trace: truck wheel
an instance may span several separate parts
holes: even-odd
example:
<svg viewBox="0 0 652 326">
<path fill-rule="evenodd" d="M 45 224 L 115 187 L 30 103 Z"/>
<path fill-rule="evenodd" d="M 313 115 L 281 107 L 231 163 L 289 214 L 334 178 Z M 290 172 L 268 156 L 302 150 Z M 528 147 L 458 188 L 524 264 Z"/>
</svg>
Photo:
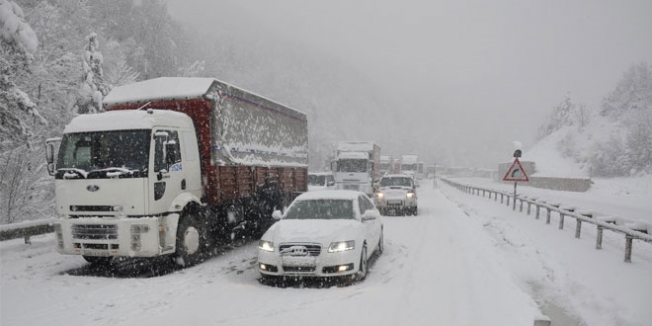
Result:
<svg viewBox="0 0 652 326">
<path fill-rule="evenodd" d="M 203 230 L 196 221 L 196 218 L 190 215 L 184 215 L 178 225 L 176 243 L 175 263 L 180 266 L 185 267 L 191 266 L 199 262 L 202 250 L 205 246 L 205 240 L 206 238 Z"/>
<path fill-rule="evenodd" d="M 87 256 L 83 255 L 82 257 L 88 262 L 92 265 L 99 266 L 107 266 L 111 264 L 113 257 L 103 257 Z"/>
</svg>

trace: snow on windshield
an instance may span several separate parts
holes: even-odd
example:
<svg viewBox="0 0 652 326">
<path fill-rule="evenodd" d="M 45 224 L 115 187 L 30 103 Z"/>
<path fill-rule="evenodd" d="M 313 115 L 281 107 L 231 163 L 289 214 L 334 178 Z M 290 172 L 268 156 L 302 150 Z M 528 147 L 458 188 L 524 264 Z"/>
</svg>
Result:
<svg viewBox="0 0 652 326">
<path fill-rule="evenodd" d="M 352 200 L 317 199 L 319 200 L 308 200 L 298 201 L 290 207 L 284 219 L 353 219 L 354 217 Z"/>
</svg>

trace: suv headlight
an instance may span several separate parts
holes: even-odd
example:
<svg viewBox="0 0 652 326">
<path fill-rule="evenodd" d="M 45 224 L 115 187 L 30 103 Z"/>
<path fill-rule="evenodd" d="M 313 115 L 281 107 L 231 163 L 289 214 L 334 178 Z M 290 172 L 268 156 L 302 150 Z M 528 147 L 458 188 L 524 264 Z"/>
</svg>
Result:
<svg viewBox="0 0 652 326">
<path fill-rule="evenodd" d="M 382 199 L 384 196 L 385 195 L 381 192 L 378 192 L 375 194 L 378 199 Z"/>
<path fill-rule="evenodd" d="M 264 251 L 273 252 L 274 250 L 274 246 L 273 242 L 264 240 L 260 240 L 259 243 L 259 249 Z"/>
<path fill-rule="evenodd" d="M 407 198 L 411 198 L 415 197 L 415 193 L 413 192 L 408 192 L 406 196 Z"/>
<path fill-rule="evenodd" d="M 349 240 L 351 241 L 346 241 L 332 242 L 329 247 L 328 252 L 340 252 L 344 251 L 353 250 L 355 246 L 355 241 L 353 240 Z"/>
</svg>

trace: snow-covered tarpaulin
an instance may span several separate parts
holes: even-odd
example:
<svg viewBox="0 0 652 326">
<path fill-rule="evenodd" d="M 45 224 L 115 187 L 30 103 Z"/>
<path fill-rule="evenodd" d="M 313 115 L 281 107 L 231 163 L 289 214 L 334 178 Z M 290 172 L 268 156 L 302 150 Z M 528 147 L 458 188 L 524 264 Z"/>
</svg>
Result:
<svg viewBox="0 0 652 326">
<path fill-rule="evenodd" d="M 268 165 L 273 166 L 308 166 L 308 142 L 307 119 L 304 113 L 244 90 L 212 78 L 162 77 L 115 88 L 104 100 L 105 106 L 134 105 L 134 107 L 157 108 L 158 103 L 169 101 L 181 102 L 191 100 L 202 100 L 208 102 L 212 110 L 210 121 L 195 122 L 200 128 L 207 123 L 210 123 L 212 161 L 216 164 Z"/>
</svg>

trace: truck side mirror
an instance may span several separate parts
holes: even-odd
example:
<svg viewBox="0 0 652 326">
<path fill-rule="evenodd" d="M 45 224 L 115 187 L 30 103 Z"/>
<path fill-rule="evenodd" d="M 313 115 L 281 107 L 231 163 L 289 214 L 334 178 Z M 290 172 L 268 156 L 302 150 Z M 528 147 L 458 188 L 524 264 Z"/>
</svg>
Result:
<svg viewBox="0 0 652 326">
<path fill-rule="evenodd" d="M 51 138 L 46 140 L 46 156 L 47 168 L 49 175 L 54 176 L 56 171 L 56 165 L 54 161 L 55 153 L 56 155 L 58 145 L 61 141 L 61 137 L 57 137 L 55 138 Z"/>
<path fill-rule="evenodd" d="M 168 166 L 172 165 L 176 163 L 176 159 L 178 156 L 177 149 L 177 145 L 176 141 L 172 140 L 171 140 L 165 143 L 165 161 Z"/>
</svg>

